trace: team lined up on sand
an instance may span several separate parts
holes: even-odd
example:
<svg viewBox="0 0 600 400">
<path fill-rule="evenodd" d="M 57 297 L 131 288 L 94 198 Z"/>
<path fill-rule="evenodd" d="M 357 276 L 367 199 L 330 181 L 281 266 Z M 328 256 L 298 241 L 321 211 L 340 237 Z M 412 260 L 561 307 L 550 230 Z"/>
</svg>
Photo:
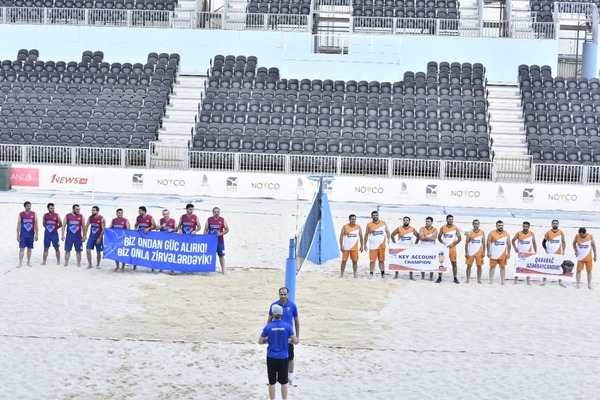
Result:
<svg viewBox="0 0 600 400">
<path fill-rule="evenodd" d="M 390 241 L 406 245 L 416 244 L 433 245 L 437 241 L 449 249 L 449 256 L 452 266 L 453 282 L 458 284 L 457 252 L 456 247 L 462 240 L 461 232 L 454 223 L 454 218 L 451 214 L 446 217 L 446 223 L 439 230 L 433 227 L 433 217 L 427 217 L 424 226 L 418 230 L 410 225 L 411 220 L 407 215 L 403 219 L 403 224 L 390 233 L 386 222 L 379 219 L 379 213 L 375 210 L 371 214 L 371 220 L 366 226 L 364 234 L 362 228 L 356 224 L 356 215 L 350 214 L 348 223 L 342 227 L 339 238 L 342 252 L 341 277 L 343 277 L 347 261 L 351 259 L 355 279 L 357 275 L 359 253 L 365 251 L 369 253 L 369 279 L 373 278 L 374 267 L 377 260 L 382 278 L 385 278 L 385 260 L 386 248 Z M 511 249 L 517 252 L 537 252 L 537 245 L 535 235 L 530 229 L 530 223 L 526 221 L 522 223 L 522 230 L 515 234 L 511 240 L 508 232 L 504 230 L 504 223 L 500 220 L 496 222 L 496 229 L 487 235 L 480 228 L 480 221 L 476 218 L 472 223 L 472 228 L 467 234 L 465 245 L 466 284 L 470 282 L 473 262 L 477 267 L 477 282 L 482 284 L 482 268 L 486 254 L 489 259 L 489 283 L 493 284 L 496 267 L 500 267 L 500 283 L 504 286 L 507 263 L 511 255 Z M 578 259 L 576 279 L 579 289 L 583 268 L 587 273 L 588 289 L 592 288 L 591 284 L 593 263 L 596 259 L 596 246 L 592 235 L 582 226 L 579 230 L 572 243 L 575 254 Z M 542 246 L 547 254 L 565 254 L 566 244 L 564 233 L 559 227 L 559 220 L 553 220 L 551 228 L 544 235 Z M 435 283 L 442 283 L 442 274 L 440 273 Z M 413 273 L 409 272 L 409 279 L 414 280 Z M 560 279 L 559 286 L 566 287 Z M 425 279 L 425 273 L 421 272 L 421 278 Z M 546 278 L 543 278 L 542 287 L 546 282 Z M 515 276 L 514 284 L 519 281 Z M 429 280 L 433 280 L 433 271 Z M 531 281 L 527 276 L 527 285 Z"/>
<path fill-rule="evenodd" d="M 102 257 L 104 231 L 106 227 L 106 220 L 99 212 L 99 206 L 92 206 L 91 214 L 85 221 L 78 204 L 74 204 L 71 211 L 62 220 L 55 210 L 54 203 L 47 203 L 47 211 L 42 218 L 42 227 L 44 231 L 44 248 L 42 265 L 46 264 L 50 246 L 54 248 L 57 262 L 60 266 L 60 257 L 59 231 L 61 240 L 65 242 L 65 249 L 64 267 L 68 266 L 71 252 L 74 248 L 77 260 L 77 267 L 81 266 L 82 251 L 84 241 L 86 250 L 88 269 L 93 267 L 92 258 L 92 250 L 96 249 L 96 268 L 99 268 Z M 202 230 L 199 218 L 194 213 L 194 204 L 186 204 L 186 213 L 177 221 L 170 217 L 170 212 L 166 208 L 162 212 L 162 217 L 157 225 L 152 216 L 148 214 L 145 206 L 140 205 L 133 229 L 143 231 L 144 235 L 151 231 L 176 232 L 180 234 L 194 235 Z M 38 240 L 38 220 L 35 212 L 31 210 L 31 202 L 27 201 L 24 205 L 24 211 L 19 213 L 17 224 L 17 241 L 20 247 L 18 268 L 22 267 L 25 249 L 27 249 L 26 265 L 31 266 L 31 259 L 34 242 Z M 212 216 L 208 218 L 204 227 L 203 234 L 216 234 L 218 238 L 217 251 L 222 273 L 226 274 L 225 261 L 224 235 L 229 232 L 228 224 L 220 214 L 219 206 L 212 209 Z M 114 229 L 131 229 L 129 221 L 124 216 L 123 209 L 119 208 L 116 212 L 116 218 L 112 219 L 108 227 Z M 115 261 L 116 270 L 124 271 L 125 264 Z"/>
</svg>

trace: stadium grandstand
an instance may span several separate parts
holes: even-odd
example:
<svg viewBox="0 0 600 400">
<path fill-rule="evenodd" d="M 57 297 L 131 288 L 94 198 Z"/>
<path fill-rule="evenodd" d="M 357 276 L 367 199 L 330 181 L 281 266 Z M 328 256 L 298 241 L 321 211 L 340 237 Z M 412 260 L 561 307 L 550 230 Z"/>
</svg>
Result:
<svg viewBox="0 0 600 400">
<path fill-rule="evenodd" d="M 24 164 L 52 164 L 246 172 L 473 180 L 500 182 L 547 182 L 589 185 L 599 183 L 600 151 L 599 127 L 600 85 L 598 78 L 598 10 L 596 2 L 445 0 L 226 0 L 222 2 L 178 0 L 0 0 L 0 31 L 4 39 L 0 68 L 0 161 Z"/>
</svg>

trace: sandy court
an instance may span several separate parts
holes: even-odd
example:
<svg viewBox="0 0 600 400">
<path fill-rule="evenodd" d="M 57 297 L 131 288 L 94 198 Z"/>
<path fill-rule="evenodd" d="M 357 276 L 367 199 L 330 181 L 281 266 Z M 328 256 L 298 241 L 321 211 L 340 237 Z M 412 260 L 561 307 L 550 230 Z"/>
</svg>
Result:
<svg viewBox="0 0 600 400">
<path fill-rule="evenodd" d="M 269 200 L 202 199 L 169 197 L 119 197 L 106 195 L 37 193 L 22 191 L 0 194 L 0 203 L 10 227 L 0 237 L 4 244 L 0 248 L 0 354 L 0 391 L 5 399 L 268 399 L 266 387 L 265 348 L 255 343 L 266 321 L 267 310 L 283 283 L 288 240 L 304 217 L 311 204 Z M 301 323 L 301 342 L 297 349 L 296 377 L 299 387 L 291 388 L 289 399 L 433 399 L 596 398 L 599 391 L 600 354 L 598 290 L 560 288 L 554 283 L 541 288 L 538 281 L 528 288 L 523 281 L 518 286 L 493 284 L 451 284 L 447 277 L 441 286 L 425 281 L 366 279 L 367 258 L 361 255 L 359 279 L 339 278 L 339 258 L 319 267 L 307 263 L 299 275 L 297 298 Z M 113 272 L 113 261 L 103 260 L 100 269 L 76 268 L 73 255 L 69 267 L 56 266 L 52 253 L 47 266 L 41 266 L 42 241 L 36 243 L 32 267 L 17 269 L 16 216 L 27 199 L 41 218 L 47 202 L 53 201 L 62 217 L 76 201 L 87 218 L 92 205 L 100 205 L 100 213 L 110 220 L 119 206 L 125 209 L 125 216 L 132 220 L 139 205 L 145 205 L 156 220 L 165 206 L 176 219 L 187 202 L 194 202 L 203 225 L 211 207 L 219 205 L 232 230 L 226 239 L 229 274 L 169 275 L 139 271 Z M 552 218 L 559 218 L 567 237 L 568 252 L 578 226 L 585 226 L 599 238 L 600 219 L 595 215 L 507 210 L 381 206 L 380 214 L 393 230 L 405 214 L 411 216 L 415 227 L 423 226 L 426 215 L 431 215 L 439 228 L 447 213 L 455 214 L 455 224 L 465 231 L 475 216 L 482 220 L 482 229 L 489 233 L 497 219 L 503 219 L 511 237 L 527 219 L 540 242 Z M 363 228 L 375 204 L 331 203 L 336 235 L 350 212 L 356 213 Z M 459 280 L 464 281 L 464 245 L 459 244 Z"/>
</svg>

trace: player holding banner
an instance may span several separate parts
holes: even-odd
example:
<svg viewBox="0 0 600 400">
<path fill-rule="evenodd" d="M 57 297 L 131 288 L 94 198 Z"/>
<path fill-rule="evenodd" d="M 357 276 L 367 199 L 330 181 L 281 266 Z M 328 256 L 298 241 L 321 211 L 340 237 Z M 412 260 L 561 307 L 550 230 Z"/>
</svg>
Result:
<svg viewBox="0 0 600 400">
<path fill-rule="evenodd" d="M 566 244 L 565 237 L 563 231 L 559 227 L 559 220 L 551 220 L 552 228 L 547 231 L 542 242 L 542 246 L 546 251 L 547 254 L 555 254 L 564 255 L 565 253 Z M 567 287 L 562 283 L 562 279 L 558 279 L 558 284 L 562 287 Z M 544 276 L 541 286 L 544 286 L 546 283 L 546 279 Z"/>
<path fill-rule="evenodd" d="M 485 232 L 479 229 L 480 225 L 480 221 L 478 219 L 474 219 L 472 223 L 473 228 L 467 235 L 465 243 L 466 269 L 466 283 L 470 282 L 471 269 L 474 261 L 477 267 L 477 281 L 480 285 L 481 283 L 483 260 L 485 256 Z"/>
<path fill-rule="evenodd" d="M 422 245 L 435 245 L 435 241 L 437 237 L 437 229 L 432 226 L 433 222 L 433 217 L 427 216 L 425 222 L 425 226 L 420 228 L 419 233 L 419 240 Z M 425 279 L 425 272 L 421 272 L 421 279 Z M 433 281 L 433 272 L 430 272 L 430 280 Z"/>
<path fill-rule="evenodd" d="M 457 277 L 457 255 L 456 246 L 462 239 L 459 229 L 452 223 L 454 218 L 451 214 L 446 217 L 446 224 L 440 230 L 438 237 L 438 241 L 448 248 L 449 256 L 452 265 L 453 277 L 454 277 L 453 281 L 455 284 L 459 284 Z M 442 283 L 442 273 L 439 273 L 439 276 L 435 283 Z"/>
<path fill-rule="evenodd" d="M 592 272 L 593 262 L 596 262 L 597 256 L 595 242 L 591 234 L 587 233 L 586 229 L 582 227 L 579 230 L 573 241 L 573 248 L 578 259 L 576 276 L 577 286 L 578 290 L 580 288 L 581 272 L 585 267 L 587 274 L 588 289 L 592 289 L 591 280 L 592 282 Z M 593 253 L 593 259 L 592 256 L 592 251 Z"/>
<path fill-rule="evenodd" d="M 356 224 L 356 214 L 349 214 L 349 223 L 344 225 L 341 230 L 339 239 L 340 243 L 340 248 L 342 252 L 341 273 L 340 277 L 343 278 L 346 265 L 348 258 L 352 260 L 353 274 L 355 279 L 357 275 L 359 252 L 363 252 L 364 246 L 362 228 Z M 360 240 L 360 246 L 358 245 Z"/>
<path fill-rule="evenodd" d="M 401 245 L 407 245 L 418 244 L 419 240 L 419 235 L 415 228 L 410 225 L 411 219 L 406 215 L 403 219 L 403 224 L 394 230 L 391 235 L 391 239 L 393 243 L 397 243 L 396 242 L 395 236 L 398 235 L 398 240 Z M 414 281 L 413 273 L 412 270 L 409 274 L 409 279 Z M 395 274 L 395 279 L 399 278 L 398 277 L 398 270 Z"/>
<path fill-rule="evenodd" d="M 503 230 L 503 221 L 500 220 L 496 222 L 496 230 L 491 232 L 488 237 L 487 246 L 487 250 L 490 261 L 489 283 L 493 284 L 496 264 L 500 266 L 500 270 L 501 284 L 504 285 L 506 271 L 505 269 L 507 261 L 510 257 L 510 247 L 509 240 L 510 238 L 508 232 Z"/>
<path fill-rule="evenodd" d="M 537 246 L 535 236 L 533 232 L 529 230 L 530 226 L 530 222 L 524 221 L 522 225 L 522 231 L 518 232 L 515 235 L 512 240 L 512 244 L 515 252 L 518 253 L 537 253 Z M 527 285 L 530 285 L 530 277 L 526 276 Z M 518 277 L 515 276 L 514 280 L 514 284 L 518 284 Z"/>
</svg>

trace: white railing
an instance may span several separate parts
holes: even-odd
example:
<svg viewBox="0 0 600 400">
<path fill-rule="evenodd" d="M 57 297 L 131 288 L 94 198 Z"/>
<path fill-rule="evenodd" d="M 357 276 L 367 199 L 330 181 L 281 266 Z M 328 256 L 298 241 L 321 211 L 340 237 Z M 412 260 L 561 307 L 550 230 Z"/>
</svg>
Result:
<svg viewBox="0 0 600 400">
<path fill-rule="evenodd" d="M 331 33 L 324 33 L 322 34 L 317 34 L 313 35 L 313 53 L 338 54 L 348 54 L 348 40 L 349 38 L 347 34 Z"/>
<path fill-rule="evenodd" d="M 224 29 L 241 30 L 266 30 L 289 31 L 309 32 L 311 28 L 308 15 L 292 14 L 271 14 L 255 13 L 233 12 L 226 12 L 225 19 Z"/>
<path fill-rule="evenodd" d="M 593 12 L 597 12 L 595 3 L 566 2 L 554 2 L 554 11 L 556 16 L 556 13 L 561 14 L 561 18 L 572 20 L 587 20 L 591 22 Z"/>
<path fill-rule="evenodd" d="M 0 144 L 0 162 L 35 164 L 160 169 L 183 170 L 191 169 L 218 170 L 237 172 L 259 172 L 283 174 L 315 174 L 322 173 L 347 176 L 371 176 L 376 177 L 463 180 L 530 183 L 554 183 L 580 185 L 600 185 L 600 166 L 572 164 L 532 164 L 529 156 L 511 159 L 504 158 L 493 161 L 464 161 L 446 160 L 356 157 L 252 153 L 201 151 L 189 151 L 185 148 L 151 143 L 150 149 L 116 148 L 97 148 L 91 147 Z"/>
<path fill-rule="evenodd" d="M 336 12 L 350 12 L 352 5 L 352 0 L 316 0 L 314 3 L 314 11 L 329 12 L 329 13 Z"/>
<path fill-rule="evenodd" d="M 149 153 L 147 149 L 113 148 L 103 148 L 63 146 L 24 145 L 10 144 L 0 144 L 0 160 L 6 162 L 59 165 L 65 165 L 82 166 L 89 165 L 111 167 L 109 166 L 130 167 L 139 167 L 143 168 L 148 166 L 148 159 Z"/>
</svg>

